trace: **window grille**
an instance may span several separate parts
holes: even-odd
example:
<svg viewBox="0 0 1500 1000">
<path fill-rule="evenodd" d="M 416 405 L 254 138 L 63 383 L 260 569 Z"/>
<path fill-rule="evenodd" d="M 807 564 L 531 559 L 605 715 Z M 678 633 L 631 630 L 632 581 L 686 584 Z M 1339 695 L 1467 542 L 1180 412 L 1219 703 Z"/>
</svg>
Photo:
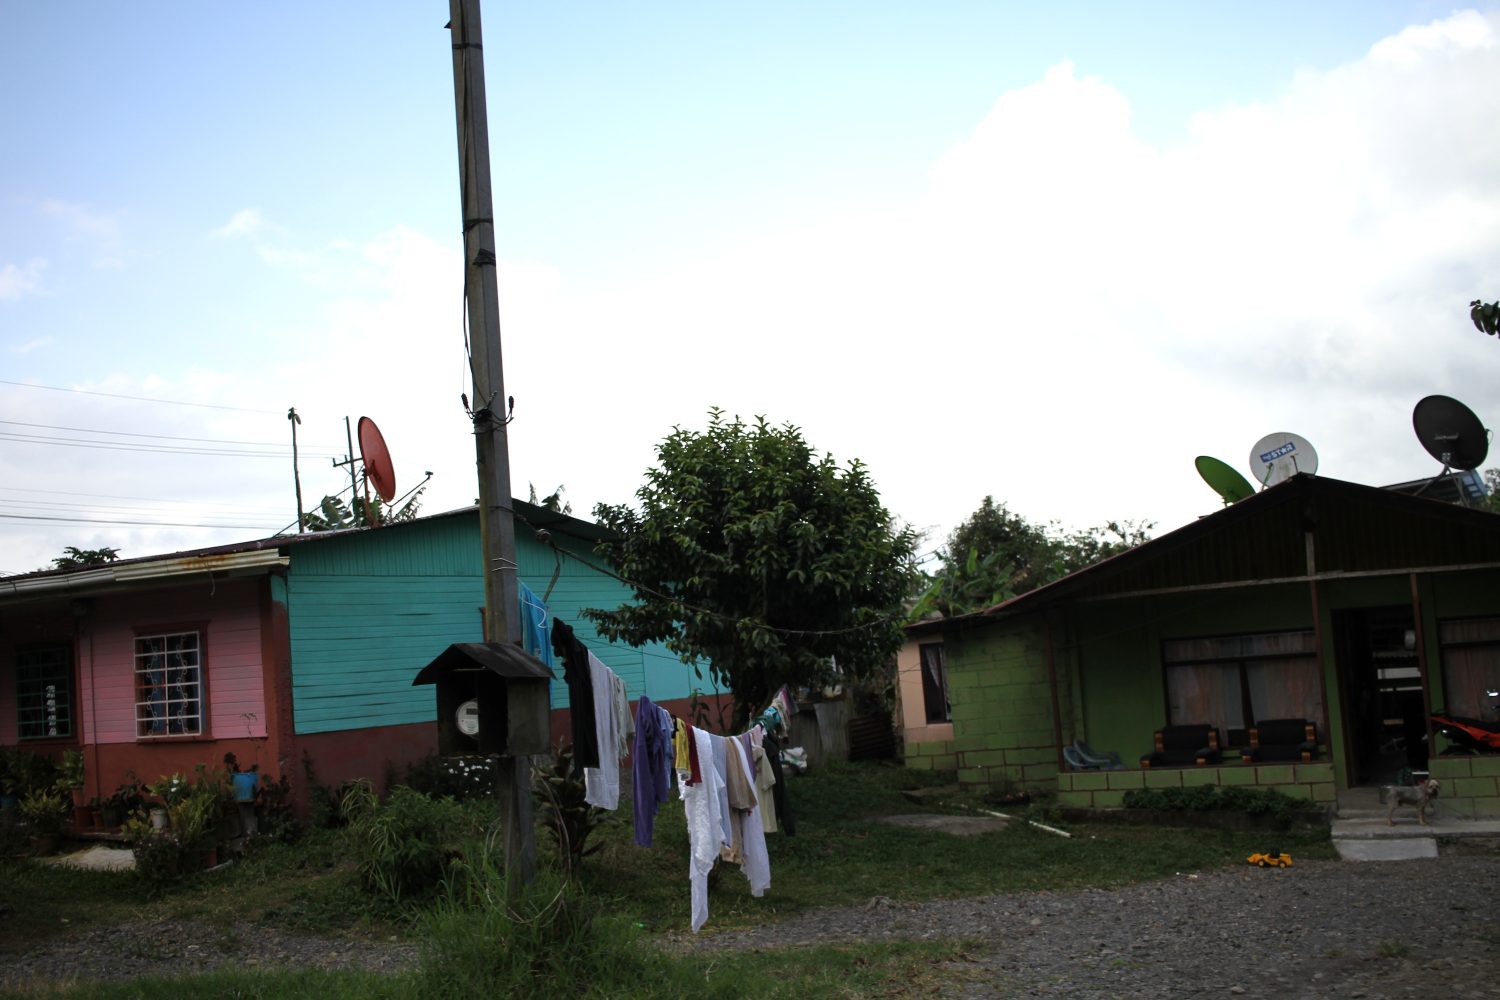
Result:
<svg viewBox="0 0 1500 1000">
<path fill-rule="evenodd" d="M 18 651 L 15 657 L 18 739 L 66 738 L 73 736 L 73 680 L 70 650 L 65 646 Z"/>
<path fill-rule="evenodd" d="M 138 636 L 135 641 L 136 719 L 138 737 L 196 735 L 202 733 L 202 686 L 200 634 L 196 631 Z"/>
</svg>

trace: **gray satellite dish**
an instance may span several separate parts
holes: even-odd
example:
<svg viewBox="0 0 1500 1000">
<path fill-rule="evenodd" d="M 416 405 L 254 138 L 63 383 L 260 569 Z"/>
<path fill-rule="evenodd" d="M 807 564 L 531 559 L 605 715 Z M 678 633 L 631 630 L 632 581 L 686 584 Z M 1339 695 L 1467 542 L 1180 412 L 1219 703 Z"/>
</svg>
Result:
<svg viewBox="0 0 1500 1000">
<path fill-rule="evenodd" d="M 1253 478 L 1263 486 L 1273 486 L 1298 473 L 1315 474 L 1318 467 L 1318 458 L 1315 450 L 1305 438 L 1289 432 L 1275 432 L 1260 439 L 1251 449 L 1249 463 Z"/>
<path fill-rule="evenodd" d="M 1476 469 L 1486 458 L 1488 449 L 1488 433 L 1476 415 L 1460 402 L 1447 396 L 1431 395 L 1419 401 L 1413 410 L 1413 427 L 1424 448 L 1444 466 L 1444 475 L 1450 469 L 1469 471 Z"/>
</svg>

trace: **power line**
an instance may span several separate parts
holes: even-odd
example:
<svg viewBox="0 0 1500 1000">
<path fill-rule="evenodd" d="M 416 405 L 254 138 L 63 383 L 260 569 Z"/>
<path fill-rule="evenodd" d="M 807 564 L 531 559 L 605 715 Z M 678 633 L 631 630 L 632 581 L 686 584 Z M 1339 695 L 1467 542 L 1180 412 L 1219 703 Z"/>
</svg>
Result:
<svg viewBox="0 0 1500 1000">
<path fill-rule="evenodd" d="M 904 615 L 884 615 L 859 625 L 836 629 L 798 629 L 775 626 L 750 618 L 742 618 L 698 606 L 625 577 L 611 568 L 599 565 L 557 545 L 549 539 L 545 542 L 556 553 L 573 560 L 588 568 L 625 584 L 642 593 L 646 593 L 696 613 L 734 624 L 748 624 L 765 631 L 789 637 L 798 636 L 807 637 L 845 635 L 883 626 L 893 621 L 904 621 Z M 514 518 L 537 532 L 538 527 L 517 512 L 512 511 Z"/>
<path fill-rule="evenodd" d="M 291 456 L 290 447 L 280 451 L 176 447 L 167 445 L 117 443 L 39 435 L 22 435 L 0 432 L 0 440 L 56 446 L 75 447 L 96 450 L 108 450 L 170 455 L 188 455 L 220 457 L 267 458 L 285 459 Z"/>
<path fill-rule="evenodd" d="M 280 442 L 270 442 L 201 438 L 134 432 L 125 432 L 102 429 L 73 427 L 22 422 L 18 421 L 0 420 L 0 424 L 14 426 L 128 437 L 135 437 L 164 440 L 216 444 L 280 448 L 286 447 Z M 332 455 L 336 452 L 326 446 L 311 446 L 309 453 L 319 455 Z"/>
<path fill-rule="evenodd" d="M 182 511 L 173 512 L 160 507 L 128 504 L 91 504 L 61 501 L 17 500 L 0 498 L 0 506 L 14 510 L 18 508 L 28 513 L 58 509 L 66 509 L 71 512 L 106 515 L 110 514 L 135 513 L 171 515 L 175 513 L 181 515 Z M 191 513 L 212 517 L 239 517 L 271 516 L 272 508 L 247 509 L 243 508 L 236 510 L 217 508 L 211 505 L 203 505 Z"/>
<path fill-rule="evenodd" d="M 64 517 L 0 513 L 0 520 L 18 520 L 39 521 L 51 523 L 84 523 L 126 525 L 161 527 L 212 528 L 225 528 L 260 531 L 269 530 L 269 525 L 255 525 L 225 524 L 218 523 L 208 524 L 196 522 L 169 522 L 90 518 Z"/>
<path fill-rule="evenodd" d="M 66 496 L 85 497 L 97 499 L 132 500 L 154 503 L 175 504 L 199 504 L 201 501 L 164 498 L 141 497 L 126 495 L 114 495 L 88 492 L 45 490 L 10 487 L 0 487 L 0 492 L 38 494 L 54 496 Z M 258 511 L 267 512 L 280 507 L 228 504 L 215 504 L 214 506 L 224 509 L 251 512 Z"/>
<path fill-rule="evenodd" d="M 13 381 L 0 379 L 0 384 L 35 389 L 83 394 L 104 397 L 169 405 L 226 410 L 240 412 L 279 415 L 278 411 L 231 406 L 223 404 L 206 404 L 128 395 Z"/>
</svg>

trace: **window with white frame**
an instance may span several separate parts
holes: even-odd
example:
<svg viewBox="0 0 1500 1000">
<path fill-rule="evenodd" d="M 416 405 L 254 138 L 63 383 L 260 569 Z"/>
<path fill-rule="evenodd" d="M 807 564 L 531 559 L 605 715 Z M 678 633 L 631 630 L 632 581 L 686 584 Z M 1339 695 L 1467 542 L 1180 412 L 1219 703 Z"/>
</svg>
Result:
<svg viewBox="0 0 1500 1000">
<path fill-rule="evenodd" d="M 139 635 L 135 640 L 136 727 L 138 737 L 197 735 L 203 733 L 202 698 L 203 692 L 201 636 L 197 630 L 180 632 Z"/>
<path fill-rule="evenodd" d="M 17 708 L 18 738 L 22 740 L 70 737 L 74 735 L 74 692 L 71 654 L 68 645 L 18 650 L 15 657 L 15 675 Z"/>
</svg>

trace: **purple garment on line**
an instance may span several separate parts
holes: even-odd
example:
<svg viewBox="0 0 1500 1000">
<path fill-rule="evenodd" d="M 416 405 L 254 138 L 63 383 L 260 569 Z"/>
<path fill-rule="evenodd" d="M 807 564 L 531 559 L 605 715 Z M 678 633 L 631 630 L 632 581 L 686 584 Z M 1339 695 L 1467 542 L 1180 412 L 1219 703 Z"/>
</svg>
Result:
<svg viewBox="0 0 1500 1000">
<path fill-rule="evenodd" d="M 642 694 L 637 704 L 635 740 L 632 755 L 633 799 L 633 816 L 636 845 L 647 847 L 652 846 L 655 816 L 661 804 L 667 800 L 670 793 L 670 774 L 673 762 L 671 716 Z"/>
<path fill-rule="evenodd" d="M 734 737 L 740 741 L 745 753 L 745 758 L 749 765 L 750 771 L 749 777 L 753 786 L 758 776 L 758 766 L 754 756 L 750 731 Z"/>
</svg>

